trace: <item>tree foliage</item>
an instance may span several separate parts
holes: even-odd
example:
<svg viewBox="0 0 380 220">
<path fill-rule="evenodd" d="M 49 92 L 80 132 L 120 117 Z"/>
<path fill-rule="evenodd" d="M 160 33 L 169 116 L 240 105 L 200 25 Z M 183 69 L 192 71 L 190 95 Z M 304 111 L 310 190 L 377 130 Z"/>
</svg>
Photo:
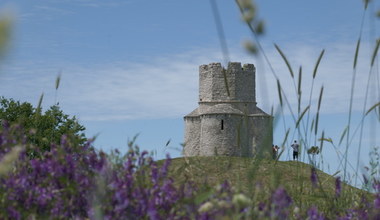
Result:
<svg viewBox="0 0 380 220">
<path fill-rule="evenodd" d="M 31 104 L 27 102 L 16 101 L 12 99 L 7 99 L 3 97 L 0 97 L 0 117 L 2 124 L 1 129 L 8 124 L 16 124 L 22 127 L 27 138 L 27 142 L 37 146 L 43 150 L 49 150 L 51 144 L 59 144 L 61 139 L 62 135 L 66 135 L 75 146 L 82 145 L 86 140 L 84 133 L 85 127 L 79 123 L 75 116 L 71 117 L 63 112 L 58 105 L 53 105 L 46 111 L 44 113 L 36 108 Z"/>
</svg>

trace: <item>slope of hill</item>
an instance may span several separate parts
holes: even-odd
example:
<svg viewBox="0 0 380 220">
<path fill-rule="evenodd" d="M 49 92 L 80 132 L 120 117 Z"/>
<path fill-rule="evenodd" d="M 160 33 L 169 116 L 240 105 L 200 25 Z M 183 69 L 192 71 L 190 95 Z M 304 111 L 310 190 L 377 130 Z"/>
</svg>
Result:
<svg viewBox="0 0 380 220">
<path fill-rule="evenodd" d="M 317 178 L 314 184 L 311 180 L 312 166 L 301 162 L 291 161 L 256 160 L 251 158 L 231 157 L 191 157 L 187 158 L 173 158 L 169 174 L 178 184 L 190 181 L 194 182 L 198 187 L 213 187 L 221 183 L 226 180 L 237 190 L 252 198 L 268 199 L 273 191 L 279 187 L 284 187 L 293 200 L 295 205 L 301 209 L 315 205 L 320 210 L 327 214 L 333 205 L 336 209 L 337 205 L 341 210 L 346 210 L 350 208 L 364 197 L 373 196 L 366 192 L 343 183 L 341 185 L 341 193 L 338 199 L 336 195 L 336 178 L 321 171 L 316 169 L 315 171 Z"/>
</svg>

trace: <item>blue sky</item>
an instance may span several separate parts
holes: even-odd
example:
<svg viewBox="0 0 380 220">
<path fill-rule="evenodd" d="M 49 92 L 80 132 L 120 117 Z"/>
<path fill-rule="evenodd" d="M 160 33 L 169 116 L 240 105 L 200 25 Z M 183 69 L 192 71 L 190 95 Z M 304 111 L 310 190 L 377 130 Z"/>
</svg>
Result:
<svg viewBox="0 0 380 220">
<path fill-rule="evenodd" d="M 59 0 L 11 1 L 1 0 L 0 5 L 2 13 L 10 15 L 13 21 L 12 39 L 7 55 L 0 63 L 0 94 L 6 97 L 37 104 L 40 94 L 44 93 L 43 107 L 47 108 L 57 100 L 65 113 L 77 116 L 87 129 L 87 136 L 99 135 L 94 146 L 107 151 L 115 147 L 122 151 L 127 149 L 127 141 L 139 133 L 137 144 L 143 149 L 154 151 L 157 159 L 162 159 L 167 152 L 178 158 L 183 140 L 183 116 L 197 107 L 198 89 L 198 66 L 212 62 L 224 62 L 209 0 L 164 0 L 160 1 L 146 0 Z M 293 84 L 285 64 L 272 44 L 277 43 L 287 56 L 295 71 L 302 65 L 303 71 L 303 110 L 308 104 L 312 71 L 322 49 L 326 50 L 315 81 L 311 112 L 315 114 L 320 87 L 324 86 L 319 137 L 322 130 L 337 143 L 347 123 L 352 75 L 352 64 L 364 10 L 363 2 L 359 0 L 283 1 L 262 0 L 257 1 L 259 17 L 265 21 L 266 33 L 259 39 L 286 93 L 291 105 L 296 109 L 296 97 Z M 241 44 L 244 40 L 252 40 L 252 35 L 241 19 L 235 1 L 216 0 L 224 29 L 231 60 L 244 63 L 254 63 L 257 69 L 257 94 L 258 106 L 268 112 L 279 105 L 276 80 L 262 56 L 253 56 L 247 53 Z M 353 106 L 353 130 L 358 126 L 364 105 L 371 57 L 375 40 L 379 35 L 379 19 L 375 19 L 375 13 L 380 7 L 379 1 L 375 0 L 370 5 L 364 17 L 362 42 L 358 64 Z M 363 166 L 368 164 L 368 154 L 372 146 L 379 145 L 379 122 L 372 113 L 367 117 L 362 139 L 360 162 Z M 379 101 L 379 69 L 377 61 L 371 75 L 366 109 Z M 298 138 L 286 108 L 284 126 L 282 118 L 276 126 L 274 142 L 279 145 L 284 137 L 284 128 L 291 127 L 290 140 Z M 336 149 L 326 144 L 324 156 L 325 170 L 333 172 L 340 167 L 336 160 Z M 353 143 L 349 150 L 349 159 L 355 167 L 360 136 L 360 131 L 353 138 Z M 61 87 L 55 92 L 55 79 L 61 73 Z M 288 146 L 280 159 L 288 161 L 290 151 Z M 344 152 L 346 146 L 342 145 L 337 149 Z M 164 146 L 171 139 L 169 146 Z"/>
</svg>

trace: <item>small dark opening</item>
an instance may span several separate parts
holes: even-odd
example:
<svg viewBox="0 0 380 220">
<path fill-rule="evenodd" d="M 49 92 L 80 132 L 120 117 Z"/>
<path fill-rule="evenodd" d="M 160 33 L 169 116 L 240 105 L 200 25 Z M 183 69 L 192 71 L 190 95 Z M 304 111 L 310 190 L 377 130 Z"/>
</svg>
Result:
<svg viewBox="0 0 380 220">
<path fill-rule="evenodd" d="M 224 130 L 224 120 L 221 120 L 221 130 Z"/>
</svg>

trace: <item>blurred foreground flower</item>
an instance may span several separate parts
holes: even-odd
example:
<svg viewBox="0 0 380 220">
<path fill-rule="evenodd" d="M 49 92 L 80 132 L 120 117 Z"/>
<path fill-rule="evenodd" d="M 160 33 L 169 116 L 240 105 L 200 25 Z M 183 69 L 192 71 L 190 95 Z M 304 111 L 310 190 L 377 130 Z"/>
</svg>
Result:
<svg viewBox="0 0 380 220">
<path fill-rule="evenodd" d="M 2 14 L 0 14 L 0 57 L 3 55 L 6 50 L 7 47 L 10 39 L 11 32 L 12 20 L 10 15 Z"/>
<path fill-rule="evenodd" d="M 205 203 L 200 206 L 198 210 L 200 213 L 208 212 L 212 210 L 214 206 L 212 203 L 212 202 L 209 201 Z"/>
<path fill-rule="evenodd" d="M 4 175 L 11 171 L 14 167 L 15 162 L 17 161 L 20 153 L 24 148 L 20 146 L 16 146 L 11 149 L 11 151 L 4 155 L 0 160 L 0 178 L 3 174 Z"/>
<path fill-rule="evenodd" d="M 236 194 L 233 196 L 232 203 L 240 208 L 245 207 L 249 205 L 250 205 L 251 201 L 250 199 L 243 194 L 239 193 L 241 194 Z"/>
</svg>

